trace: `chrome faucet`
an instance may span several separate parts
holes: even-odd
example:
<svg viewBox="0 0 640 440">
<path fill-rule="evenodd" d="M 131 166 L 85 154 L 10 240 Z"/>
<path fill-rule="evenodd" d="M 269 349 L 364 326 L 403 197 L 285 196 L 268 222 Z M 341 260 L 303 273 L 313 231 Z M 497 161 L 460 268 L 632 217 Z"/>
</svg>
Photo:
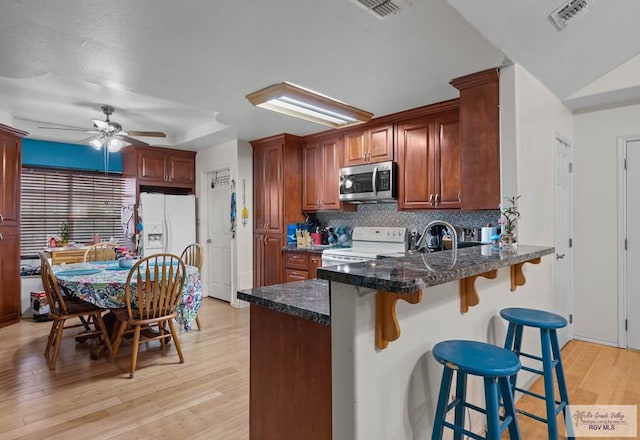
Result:
<svg viewBox="0 0 640 440">
<path fill-rule="evenodd" d="M 424 230 L 420 238 L 416 244 L 416 249 L 420 250 L 426 245 L 427 235 L 428 232 L 432 226 L 436 226 L 438 225 L 446 227 L 449 231 L 452 237 L 452 248 L 454 251 L 457 250 L 458 242 L 458 238 L 456 230 L 454 226 L 449 223 L 445 221 L 439 220 L 434 220 L 427 225 Z"/>
</svg>

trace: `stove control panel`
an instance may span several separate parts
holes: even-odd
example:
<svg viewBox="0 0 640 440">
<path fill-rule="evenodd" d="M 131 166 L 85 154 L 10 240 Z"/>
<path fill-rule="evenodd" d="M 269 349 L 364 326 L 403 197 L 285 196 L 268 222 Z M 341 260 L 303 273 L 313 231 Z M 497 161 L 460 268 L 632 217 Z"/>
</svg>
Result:
<svg viewBox="0 0 640 440">
<path fill-rule="evenodd" d="M 356 241 L 380 242 L 383 243 L 404 243 L 407 239 L 407 227 L 354 227 L 351 240 Z"/>
</svg>

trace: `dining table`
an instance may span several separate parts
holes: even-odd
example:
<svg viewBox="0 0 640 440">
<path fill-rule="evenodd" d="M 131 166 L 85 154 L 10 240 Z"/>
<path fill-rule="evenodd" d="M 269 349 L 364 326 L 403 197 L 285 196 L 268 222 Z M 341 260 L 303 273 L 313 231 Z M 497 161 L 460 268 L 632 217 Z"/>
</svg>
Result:
<svg viewBox="0 0 640 440">
<path fill-rule="evenodd" d="M 110 260 L 58 265 L 53 266 L 53 272 L 61 288 L 68 294 L 90 303 L 106 309 L 126 308 L 126 283 L 131 267 L 120 267 L 118 260 Z M 189 331 L 197 315 L 202 300 L 202 291 L 200 273 L 197 267 L 186 265 L 186 273 L 182 296 L 178 305 L 176 321 L 184 327 L 185 331 Z"/>
</svg>

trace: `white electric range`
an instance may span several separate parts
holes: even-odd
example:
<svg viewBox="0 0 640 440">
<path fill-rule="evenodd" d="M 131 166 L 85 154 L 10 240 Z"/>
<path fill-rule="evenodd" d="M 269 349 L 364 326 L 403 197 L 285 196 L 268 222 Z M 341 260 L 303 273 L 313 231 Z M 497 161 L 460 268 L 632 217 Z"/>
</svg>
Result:
<svg viewBox="0 0 640 440">
<path fill-rule="evenodd" d="M 368 261 L 376 259 L 380 255 L 384 254 L 403 253 L 408 249 L 408 241 L 407 228 L 403 227 L 354 227 L 352 235 L 352 248 L 333 248 L 325 249 L 322 254 L 322 267 L 334 265 Z"/>
</svg>

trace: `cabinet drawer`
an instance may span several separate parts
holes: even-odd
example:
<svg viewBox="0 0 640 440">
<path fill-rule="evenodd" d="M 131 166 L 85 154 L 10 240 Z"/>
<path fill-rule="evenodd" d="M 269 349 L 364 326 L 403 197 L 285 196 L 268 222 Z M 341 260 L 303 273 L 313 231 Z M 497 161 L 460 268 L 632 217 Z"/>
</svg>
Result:
<svg viewBox="0 0 640 440">
<path fill-rule="evenodd" d="M 304 271 L 308 271 L 308 266 L 309 260 L 307 254 L 301 253 L 287 252 L 285 256 L 285 268 L 295 269 L 299 269 Z"/>
<path fill-rule="evenodd" d="M 285 272 L 285 282 L 290 282 L 304 280 L 309 279 L 309 271 L 290 269 L 286 269 Z"/>
</svg>

